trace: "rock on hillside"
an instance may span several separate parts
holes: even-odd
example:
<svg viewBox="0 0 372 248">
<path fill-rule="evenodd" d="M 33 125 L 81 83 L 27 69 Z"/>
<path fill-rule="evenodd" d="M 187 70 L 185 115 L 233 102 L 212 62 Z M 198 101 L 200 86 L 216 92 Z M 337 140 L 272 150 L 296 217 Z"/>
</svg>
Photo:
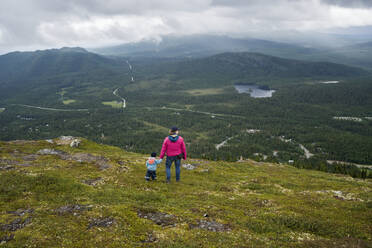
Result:
<svg viewBox="0 0 372 248">
<path fill-rule="evenodd" d="M 65 138 L 44 141 L 28 141 L 0 142 L 0 242 L 3 247 L 57 247 L 209 247 L 372 247 L 372 221 L 372 180 L 357 180 L 351 177 L 297 169 L 289 166 L 243 161 L 238 163 L 208 161 L 197 159 L 186 161 L 181 173 L 181 182 L 165 183 L 164 164 L 159 165 L 157 181 L 146 182 L 144 178 L 146 170 L 145 163 L 147 156 L 124 151 L 118 148 L 99 144 L 83 139 L 78 147 L 71 147 L 69 142 L 59 142 Z"/>
</svg>

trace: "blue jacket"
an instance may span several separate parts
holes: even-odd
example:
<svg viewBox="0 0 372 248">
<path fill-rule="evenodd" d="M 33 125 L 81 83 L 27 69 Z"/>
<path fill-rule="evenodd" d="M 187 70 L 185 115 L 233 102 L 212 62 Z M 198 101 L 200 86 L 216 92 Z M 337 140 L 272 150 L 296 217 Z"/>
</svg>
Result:
<svg viewBox="0 0 372 248">
<path fill-rule="evenodd" d="M 162 161 L 162 159 L 158 159 L 158 160 L 154 157 L 150 157 L 146 162 L 147 169 L 152 171 L 156 171 L 157 167 L 157 165 L 161 163 Z"/>
</svg>

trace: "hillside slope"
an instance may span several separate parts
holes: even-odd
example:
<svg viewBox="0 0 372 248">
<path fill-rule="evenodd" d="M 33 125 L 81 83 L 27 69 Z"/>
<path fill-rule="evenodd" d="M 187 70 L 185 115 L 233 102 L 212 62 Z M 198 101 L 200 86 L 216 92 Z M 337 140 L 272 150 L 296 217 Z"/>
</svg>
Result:
<svg viewBox="0 0 372 248">
<path fill-rule="evenodd" d="M 72 48 L 66 47 L 59 49 L 53 49 L 30 52 L 13 52 L 0 56 L 0 84 L 14 80 L 29 80 L 34 77 L 42 78 L 40 77 L 54 76 L 59 74 L 80 72 L 79 73 L 97 70 L 98 69 L 108 68 L 111 66 L 117 65 L 117 61 L 89 52 L 82 48 Z"/>
<path fill-rule="evenodd" d="M 70 148 L 68 139 L 59 138 L 52 141 L 24 141 L 0 142 L 0 241 L 3 247 L 31 246 L 36 247 L 82 247 L 371 247 L 372 189 L 370 180 L 362 181 L 343 176 L 296 169 L 288 166 L 248 161 L 232 163 L 193 159 L 186 161 L 188 169 L 182 168 L 180 183 L 164 184 L 165 175 L 163 163 L 158 170 L 158 182 L 144 182 L 146 155 L 126 152 L 118 148 L 96 144 L 84 139 L 79 148 Z"/>
<path fill-rule="evenodd" d="M 224 78 L 234 78 L 238 79 L 249 78 L 254 79 L 258 77 L 263 78 L 299 78 L 354 77 L 367 75 L 367 72 L 361 69 L 339 64 L 327 62 L 312 62 L 281 58 L 258 53 L 253 53 L 244 52 L 240 53 L 224 53 L 205 58 L 176 63 L 172 65 L 169 65 L 170 71 L 182 77 L 209 77 L 213 75 Z"/>
<path fill-rule="evenodd" d="M 304 59 L 320 60 L 346 64 L 353 65 L 365 68 L 365 69 L 370 70 L 372 65 L 372 42 L 368 42 L 364 43 L 356 44 L 326 51 L 322 51 L 321 53 L 314 53 L 304 57 Z"/>
</svg>

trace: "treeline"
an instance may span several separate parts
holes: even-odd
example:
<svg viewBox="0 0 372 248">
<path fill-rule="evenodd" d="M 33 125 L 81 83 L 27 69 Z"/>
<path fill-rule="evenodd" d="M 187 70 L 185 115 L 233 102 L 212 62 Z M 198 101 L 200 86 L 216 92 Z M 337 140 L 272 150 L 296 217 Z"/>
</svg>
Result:
<svg viewBox="0 0 372 248">
<path fill-rule="evenodd" d="M 357 166 L 352 164 L 338 163 L 334 163 L 330 164 L 325 161 L 320 160 L 316 159 L 310 159 L 306 160 L 299 160 L 295 161 L 292 165 L 297 168 L 303 169 L 307 169 L 323 171 L 325 172 L 332 173 L 343 174 L 352 176 L 354 178 L 360 178 L 364 179 L 368 178 L 372 178 L 372 170 L 368 168 L 361 168 Z"/>
</svg>

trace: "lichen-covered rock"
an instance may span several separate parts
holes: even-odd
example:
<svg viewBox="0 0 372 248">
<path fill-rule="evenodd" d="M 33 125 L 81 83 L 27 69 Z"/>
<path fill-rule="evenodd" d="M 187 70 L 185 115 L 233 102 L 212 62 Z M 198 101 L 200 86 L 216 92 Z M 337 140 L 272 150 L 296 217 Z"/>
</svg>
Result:
<svg viewBox="0 0 372 248">
<path fill-rule="evenodd" d="M 81 141 L 79 139 L 75 139 L 70 143 L 70 147 L 72 148 L 76 148 L 80 146 Z"/>
<path fill-rule="evenodd" d="M 60 136 L 59 138 L 55 140 L 55 143 L 58 145 L 70 145 L 72 141 L 73 142 L 76 139 L 78 138 L 71 136 Z"/>
<path fill-rule="evenodd" d="M 99 178 L 87 179 L 82 181 L 83 183 L 88 185 L 95 186 L 101 183 L 103 180 L 101 177 L 97 177 Z"/>
<path fill-rule="evenodd" d="M 78 215 L 80 212 L 92 209 L 93 206 L 91 205 L 81 205 L 77 204 L 75 205 L 68 205 L 60 207 L 59 208 L 55 210 L 55 212 L 61 215 L 65 214 L 69 214 Z"/>
<path fill-rule="evenodd" d="M 365 200 L 355 197 L 355 195 L 351 193 L 345 193 L 341 191 L 333 190 L 322 190 L 320 191 L 316 191 L 316 193 L 323 194 L 332 194 L 335 199 L 349 201 L 358 201 L 362 202 Z"/>
<path fill-rule="evenodd" d="M 25 161 L 34 161 L 40 156 L 36 154 L 29 154 L 27 155 L 22 155 L 21 158 Z"/>
<path fill-rule="evenodd" d="M 72 160 L 77 162 L 81 162 L 94 163 L 99 166 L 99 169 L 104 170 L 109 168 L 112 166 L 108 163 L 109 161 L 109 160 L 101 156 L 95 156 L 91 154 L 85 153 L 75 153 L 77 154 L 73 154 L 65 159 L 70 160 Z"/>
<path fill-rule="evenodd" d="M 255 202 L 254 203 L 255 206 L 260 207 L 269 207 L 273 206 L 273 202 L 272 201 L 267 199 L 262 199 L 264 200 L 258 200 Z"/>
<path fill-rule="evenodd" d="M 12 140 L 14 141 L 10 141 L 7 143 L 18 145 L 33 144 L 37 143 L 37 141 L 29 140 Z"/>
<path fill-rule="evenodd" d="M 17 218 L 8 224 L 4 224 L 0 225 L 0 230 L 5 231 L 16 231 L 16 230 L 24 228 L 25 226 L 31 222 L 31 218 L 27 218 L 24 220 L 21 219 L 21 218 Z"/>
<path fill-rule="evenodd" d="M 157 241 L 157 240 L 156 236 L 152 233 L 148 233 L 146 239 L 145 239 L 140 242 L 145 243 L 153 243 Z"/>
<path fill-rule="evenodd" d="M 182 167 L 188 170 L 194 170 L 196 167 L 194 165 L 190 164 L 182 164 Z"/>
<path fill-rule="evenodd" d="M 137 213 L 137 215 L 141 218 L 148 219 L 154 222 L 158 225 L 165 226 L 175 226 L 177 222 L 177 219 L 175 215 L 159 212 L 152 212 L 144 210 L 139 210 Z"/>
<path fill-rule="evenodd" d="M 14 166 L 4 165 L 0 165 L 0 171 L 7 171 L 15 169 L 15 167 Z"/>
<path fill-rule="evenodd" d="M 23 216 L 27 214 L 30 214 L 34 212 L 34 209 L 30 208 L 31 209 L 18 209 L 15 211 L 9 211 L 6 213 L 11 214 L 18 216 Z"/>
<path fill-rule="evenodd" d="M 18 161 L 10 159 L 1 159 L 0 157 L 0 165 L 15 165 L 19 163 Z"/>
<path fill-rule="evenodd" d="M 88 229 L 90 229 L 94 227 L 108 227 L 114 224 L 115 223 L 115 219 L 111 217 L 107 217 L 105 218 L 97 218 L 91 219 L 91 220 L 88 226 Z"/>
<path fill-rule="evenodd" d="M 67 153 L 63 151 L 53 149 L 45 148 L 45 149 L 40 150 L 36 153 L 38 154 L 43 155 L 66 155 Z"/>
<path fill-rule="evenodd" d="M 97 156 L 87 153 L 81 153 L 69 154 L 63 151 L 53 149 L 45 148 L 46 149 L 39 150 L 37 153 L 41 155 L 56 155 L 60 157 L 61 159 L 66 160 L 74 161 L 82 163 L 84 162 L 88 163 L 92 163 L 96 164 L 99 168 L 99 169 L 104 170 L 110 168 L 111 166 L 108 162 L 110 161 L 109 160 L 102 156 Z"/>
<path fill-rule="evenodd" d="M 0 237 L 0 245 L 4 244 L 14 239 L 14 234 L 9 234 L 11 235 L 7 235 Z"/>
<path fill-rule="evenodd" d="M 222 224 L 215 221 L 200 220 L 195 224 L 189 224 L 189 227 L 192 229 L 198 228 L 214 232 L 218 232 L 231 231 L 231 228 L 226 224 Z"/>
</svg>

